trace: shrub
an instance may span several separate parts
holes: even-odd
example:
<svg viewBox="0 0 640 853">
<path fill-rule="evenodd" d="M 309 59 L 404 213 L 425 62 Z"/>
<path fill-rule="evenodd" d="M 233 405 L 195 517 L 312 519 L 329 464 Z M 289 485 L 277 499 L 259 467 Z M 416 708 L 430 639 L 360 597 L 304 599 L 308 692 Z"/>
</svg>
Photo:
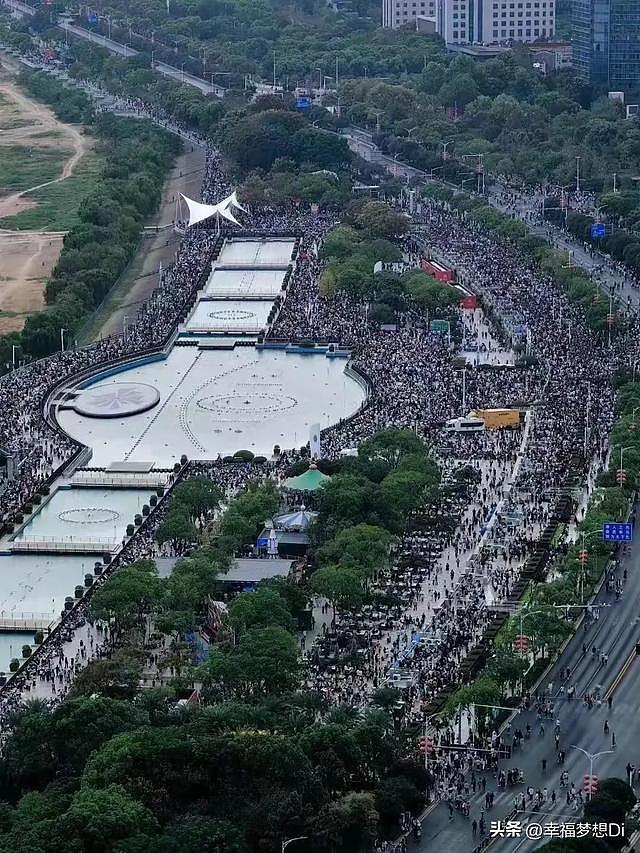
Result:
<svg viewBox="0 0 640 853">
<path fill-rule="evenodd" d="M 252 451 L 246 450 L 239 450 L 235 452 L 234 457 L 243 461 L 250 462 L 254 460 L 254 455 Z"/>
<path fill-rule="evenodd" d="M 30 645 L 26 644 L 22 646 L 22 657 L 26 659 L 30 657 L 32 653 L 32 650 Z"/>
<path fill-rule="evenodd" d="M 10 663 L 9 667 L 9 671 L 13 673 L 17 671 L 20 665 L 20 662 L 17 658 L 13 658 Z"/>
</svg>

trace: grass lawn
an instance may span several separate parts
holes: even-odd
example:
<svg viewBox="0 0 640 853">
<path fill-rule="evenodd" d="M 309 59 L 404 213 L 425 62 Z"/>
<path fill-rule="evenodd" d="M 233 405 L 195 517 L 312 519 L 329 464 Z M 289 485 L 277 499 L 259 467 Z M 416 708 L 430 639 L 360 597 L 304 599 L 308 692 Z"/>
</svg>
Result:
<svg viewBox="0 0 640 853">
<path fill-rule="evenodd" d="M 2 168 L 0 172 L 0 196 L 23 190 L 54 179 L 60 175 L 63 164 L 68 155 L 64 151 L 29 148 L 18 146 L 0 147 L 0 157 L 2 161 Z"/>
<path fill-rule="evenodd" d="M 32 121 L 23 117 L 15 103 L 11 100 L 7 98 L 4 94 L 0 93 L 0 130 L 10 130 L 30 126 Z"/>
<path fill-rule="evenodd" d="M 11 217 L 0 218 L 0 228 L 15 230 L 69 230 L 77 221 L 77 210 L 80 203 L 91 191 L 101 170 L 103 159 L 95 150 L 89 150 L 79 162 L 73 175 L 63 181 L 51 185 L 26 196 L 37 202 L 37 206 Z"/>
</svg>

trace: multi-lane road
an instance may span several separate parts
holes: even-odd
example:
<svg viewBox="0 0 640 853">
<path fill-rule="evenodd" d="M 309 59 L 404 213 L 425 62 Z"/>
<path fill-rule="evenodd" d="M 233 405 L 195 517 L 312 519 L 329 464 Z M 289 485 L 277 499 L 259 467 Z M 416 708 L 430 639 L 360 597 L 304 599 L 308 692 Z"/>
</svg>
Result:
<svg viewBox="0 0 640 853">
<path fill-rule="evenodd" d="M 65 37 L 74 36 L 96 44 L 123 58 L 132 58 L 139 53 L 130 46 L 98 33 L 73 24 L 70 19 L 61 18 L 57 25 L 65 33 Z M 198 89 L 204 94 L 224 97 L 225 89 L 220 86 L 167 63 L 154 61 L 153 68 L 165 76 Z M 4 5 L 18 15 L 26 15 L 31 16 L 35 13 L 36 9 L 21 0 L 0 0 L 0 5 Z"/>
<path fill-rule="evenodd" d="M 488 184 L 485 198 L 491 205 L 524 221 L 531 232 L 552 243 L 557 249 L 567 252 L 567 263 L 578 266 L 593 274 L 595 281 L 609 290 L 615 286 L 615 296 L 624 303 L 636 308 L 640 307 L 640 289 L 632 287 L 614 263 L 606 257 L 590 253 L 583 243 L 574 240 L 563 230 L 535 221 L 532 215 L 540 211 L 539 199 L 522 193 L 516 194 L 510 189 L 510 194 L 516 198 L 504 199 L 504 191 L 500 186 Z M 375 144 L 371 133 L 360 128 L 350 127 L 343 132 L 352 151 L 368 161 L 384 166 L 393 176 L 419 181 L 444 184 L 455 190 L 460 188 L 403 162 L 398 158 L 384 154 Z"/>
<path fill-rule="evenodd" d="M 615 733 L 615 749 L 594 762 L 594 774 L 602 779 L 611 776 L 625 778 L 627 762 L 640 766 L 640 742 L 637 725 L 638 696 L 640 689 L 640 657 L 636 658 L 635 645 L 640 639 L 640 541 L 636 540 L 628 554 L 622 556 L 615 575 L 622 580 L 625 568 L 628 575 L 620 601 L 604 588 L 594 597 L 594 606 L 600 605 L 598 621 L 585 622 L 568 644 L 541 689 L 546 690 L 551 681 L 555 717 L 544 721 L 545 732 L 543 736 L 539 733 L 540 724 L 534 711 L 518 713 L 512 721 L 512 729 L 526 730 L 527 722 L 532 728 L 531 736 L 509 761 L 501 762 L 503 768 L 516 767 L 524 771 L 525 783 L 506 790 L 497 790 L 495 777 L 491 773 L 487 778 L 487 791 L 495 791 L 495 807 L 484 815 L 486 822 L 504 820 L 513 809 L 514 796 L 523 794 L 529 784 L 535 789 L 548 789 L 548 801 L 541 812 L 531 813 L 529 803 L 524 816 L 517 816 L 520 821 L 537 823 L 576 821 L 581 819 L 581 809 L 575 811 L 566 804 L 566 790 L 560 787 L 560 773 L 566 769 L 570 782 L 581 788 L 584 775 L 589 773 L 589 764 L 584 755 L 570 747 L 577 746 L 594 753 L 611 749 Z M 472 842 L 471 821 L 479 819 L 484 797 L 479 794 L 472 798 L 470 819 L 464 818 L 456 812 L 450 821 L 447 804 L 437 805 L 424 821 L 420 849 L 426 852 L 436 845 L 453 853 L 467 853 Z M 524 838 L 495 839 L 491 847 L 497 853 L 528 853 L 543 842 Z M 564 767 L 557 766 L 554 736 L 555 719 L 560 720 L 560 746 L 566 753 Z M 581 698 L 586 692 L 594 693 L 598 687 L 603 703 L 587 709 Z M 566 700 L 566 686 L 575 685 L 576 699 Z M 551 807 L 551 793 L 555 789 L 556 805 Z M 607 665 L 601 665 L 601 654 L 608 655 Z M 606 735 L 603 730 L 606 719 L 611 731 Z M 610 694 L 613 700 L 610 710 L 606 700 Z M 542 771 L 543 758 L 547 763 L 546 773 Z M 563 676 L 568 667 L 571 671 L 570 677 Z"/>
</svg>

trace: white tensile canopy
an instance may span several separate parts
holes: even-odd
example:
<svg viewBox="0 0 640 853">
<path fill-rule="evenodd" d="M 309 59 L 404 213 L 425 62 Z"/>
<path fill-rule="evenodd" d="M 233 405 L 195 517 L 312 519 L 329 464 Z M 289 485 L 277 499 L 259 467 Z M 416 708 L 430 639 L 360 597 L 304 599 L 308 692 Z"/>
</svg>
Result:
<svg viewBox="0 0 640 853">
<path fill-rule="evenodd" d="M 246 212 L 237 199 L 236 190 L 231 195 L 214 205 L 202 203 L 189 198 L 182 194 L 180 194 L 187 206 L 189 213 L 189 219 L 186 227 L 191 227 L 212 217 L 222 218 L 235 224 L 241 225 L 232 213 L 233 208 Z"/>
</svg>

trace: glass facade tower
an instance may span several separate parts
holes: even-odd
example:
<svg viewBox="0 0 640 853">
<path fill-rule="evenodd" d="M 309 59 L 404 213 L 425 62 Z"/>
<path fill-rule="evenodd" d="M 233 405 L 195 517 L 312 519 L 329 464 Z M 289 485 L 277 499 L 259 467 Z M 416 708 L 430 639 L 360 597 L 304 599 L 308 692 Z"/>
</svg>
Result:
<svg viewBox="0 0 640 853">
<path fill-rule="evenodd" d="M 604 85 L 612 89 L 626 90 L 640 85 L 640 0 L 572 0 L 572 30 L 573 64 L 579 77 L 596 85 Z"/>
</svg>

